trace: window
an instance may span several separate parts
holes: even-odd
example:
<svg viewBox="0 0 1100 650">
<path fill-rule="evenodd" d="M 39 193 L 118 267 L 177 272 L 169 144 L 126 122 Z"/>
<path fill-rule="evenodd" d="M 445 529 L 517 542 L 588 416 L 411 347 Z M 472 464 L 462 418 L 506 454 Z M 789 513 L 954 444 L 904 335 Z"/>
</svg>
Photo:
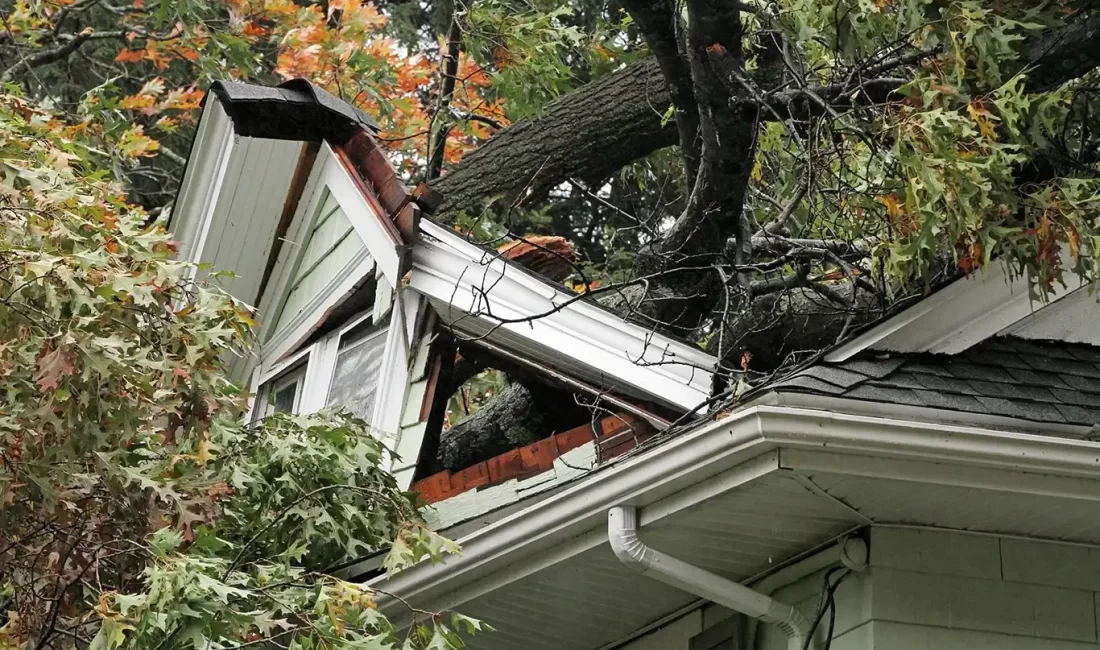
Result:
<svg viewBox="0 0 1100 650">
<path fill-rule="evenodd" d="M 276 364 L 257 376 L 260 387 L 252 418 L 256 420 L 278 413 L 308 413 L 324 407 L 342 407 L 370 423 L 375 409 L 375 404 L 382 381 L 383 365 L 389 328 L 388 319 L 376 325 L 368 312 L 314 341 L 280 364 Z"/>
<path fill-rule="evenodd" d="M 374 411 L 375 402 L 381 381 L 382 366 L 388 327 L 371 326 L 369 322 L 346 331 L 342 336 L 327 400 L 327 406 L 341 406 L 357 416 L 369 422 Z"/>
<path fill-rule="evenodd" d="M 306 367 L 304 364 L 266 383 L 260 392 L 261 403 L 256 410 L 256 418 L 267 417 L 276 413 L 298 413 L 304 389 L 304 383 L 306 372 Z"/>
</svg>

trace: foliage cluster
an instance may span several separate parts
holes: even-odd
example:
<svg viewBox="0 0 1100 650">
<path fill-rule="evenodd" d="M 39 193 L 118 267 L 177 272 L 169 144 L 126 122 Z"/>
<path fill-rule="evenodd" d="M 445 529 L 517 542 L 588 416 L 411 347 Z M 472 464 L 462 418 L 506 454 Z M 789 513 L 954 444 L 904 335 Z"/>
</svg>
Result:
<svg viewBox="0 0 1100 650">
<path fill-rule="evenodd" d="M 385 565 L 391 571 L 426 558 L 438 561 L 455 546 L 425 529 L 414 496 L 401 492 L 385 468 L 387 452 L 362 422 L 347 415 L 279 416 L 246 426 L 247 396 L 224 377 L 225 360 L 247 352 L 251 340 L 249 310 L 213 286 L 194 280 L 196 268 L 172 259 L 177 244 L 159 227 L 148 228 L 146 211 L 126 203 L 123 190 L 100 165 L 133 156 L 93 123 L 67 124 L 12 93 L 0 95 L 0 344 L 0 597 L 7 619 L 0 624 L 1 648 L 160 648 L 237 648 L 271 643 L 288 648 L 388 648 L 403 643 L 394 627 L 378 610 L 378 593 L 331 576 L 334 566 L 391 547 Z M 454 626 L 476 629 L 477 623 L 457 615 L 435 616 L 406 634 L 405 648 L 460 646 Z"/>
</svg>

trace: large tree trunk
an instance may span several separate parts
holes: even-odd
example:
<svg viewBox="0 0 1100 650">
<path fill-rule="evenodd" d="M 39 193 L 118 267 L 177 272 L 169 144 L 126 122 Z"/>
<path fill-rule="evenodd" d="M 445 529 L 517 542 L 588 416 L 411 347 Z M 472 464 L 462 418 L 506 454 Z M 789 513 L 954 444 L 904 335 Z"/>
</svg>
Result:
<svg viewBox="0 0 1100 650">
<path fill-rule="evenodd" d="M 430 473 L 446 470 L 457 471 L 511 450 L 535 442 L 546 435 L 545 417 L 529 390 L 518 382 L 513 382 L 496 397 L 473 414 L 442 432 L 434 466 Z"/>
<path fill-rule="evenodd" d="M 485 200 L 503 195 L 507 201 L 536 202 L 550 189 L 572 178 L 599 182 L 623 166 L 656 150 L 676 144 L 678 140 L 675 124 L 662 125 L 662 115 L 670 105 L 671 99 L 656 61 L 650 58 L 610 74 L 580 88 L 548 106 L 540 116 L 516 123 L 500 132 L 478 149 L 465 156 L 461 164 L 431 185 L 444 197 L 438 213 L 445 215 L 459 210 L 479 211 Z"/>
<path fill-rule="evenodd" d="M 487 199 L 504 196 L 505 200 L 533 204 L 543 197 L 546 191 L 572 178 L 600 180 L 641 156 L 680 142 L 676 121 L 661 119 L 673 102 L 657 59 L 651 57 L 592 82 L 552 103 L 540 117 L 515 123 L 470 154 L 447 175 L 431 184 L 444 198 L 437 213 L 446 219 L 459 210 L 478 211 Z M 1027 87 L 1040 91 L 1082 75 L 1100 63 L 1100 11 L 1093 10 L 1090 2 L 1081 2 L 1082 11 L 1063 26 L 1035 34 L 1023 50 L 1027 56 L 1017 64 L 1029 71 Z M 738 219 L 724 219 L 719 228 L 711 214 L 696 213 L 697 223 L 678 223 L 668 230 L 666 239 L 653 242 L 650 252 L 667 253 L 670 247 L 682 258 L 711 254 L 713 246 L 729 237 L 743 263 L 752 242 L 734 230 Z M 779 119 L 792 110 L 819 110 L 807 99 L 776 93 L 768 110 L 759 113 L 760 120 Z M 670 274 L 665 286 L 653 281 L 645 300 L 651 303 L 677 303 L 676 277 Z M 752 338 L 780 336 L 798 348 L 792 319 L 778 317 L 770 322 L 767 333 L 757 330 Z M 751 144 L 727 137 L 721 143 L 743 151 L 722 151 L 724 159 L 736 164 L 733 155 L 750 155 Z M 741 201 L 740 190 L 745 169 L 737 168 L 736 183 L 720 183 L 734 203 Z M 750 113 L 760 97 L 730 95 L 733 103 Z M 823 88 L 817 93 L 828 101 L 838 101 L 836 110 L 848 110 L 836 89 Z M 685 330 L 707 310 L 704 304 L 692 306 L 690 318 L 678 318 Z M 752 76 L 766 92 L 771 86 L 767 70 L 757 70 Z M 623 313 L 633 310 L 668 312 L 667 308 L 636 304 L 623 306 Z M 655 49 L 671 60 L 678 53 L 667 43 Z M 893 87 L 875 86 L 875 93 L 891 93 Z M 714 299 L 712 291 L 698 292 L 707 302 Z M 691 100 L 681 96 L 679 103 L 692 108 Z M 676 71 L 666 60 L 666 75 Z M 728 206 L 732 214 L 739 213 L 740 206 Z M 735 124 L 723 126 L 732 133 Z M 655 15 L 653 23 L 667 16 Z M 882 74 L 895 75 L 900 68 Z"/>
<path fill-rule="evenodd" d="M 487 199 L 503 196 L 506 202 L 536 203 L 550 189 L 572 178 L 600 180 L 640 157 L 677 143 L 698 125 L 691 113 L 697 106 L 687 87 L 678 88 L 677 117 L 662 126 L 662 116 L 673 102 L 657 59 L 649 58 L 591 83 L 549 105 L 543 114 L 504 129 L 444 177 L 431 184 L 445 199 L 438 212 L 444 219 L 460 210 L 479 211 Z M 730 312 L 720 335 L 711 337 L 711 351 L 726 357 L 727 367 L 736 368 L 743 357 L 750 370 L 766 374 L 810 352 L 828 347 L 839 337 L 890 311 L 864 291 L 853 296 L 850 286 L 838 294 L 853 301 L 848 307 L 806 286 L 795 286 L 783 292 L 752 296 L 750 303 Z M 443 435 L 435 469 L 458 469 L 538 438 L 549 415 L 518 382 L 481 410 Z M 1040 91 L 1084 74 L 1100 63 L 1100 14 L 1078 16 L 1066 26 L 1036 35 L 1027 52 L 1028 88 Z M 706 223 L 706 213 L 697 213 L 700 222 L 676 224 L 665 241 L 654 242 L 653 251 L 668 255 L 670 248 L 684 258 L 707 253 L 730 237 L 744 260 L 753 241 L 735 230 L 740 205 L 736 205 L 721 223 Z M 635 286 L 600 301 L 621 314 L 653 311 L 644 302 L 675 301 L 675 287 L 651 283 L 648 296 Z M 732 155 L 750 156 L 751 142 L 736 138 L 722 138 L 723 144 L 737 143 L 721 163 L 738 168 L 726 176 L 737 183 L 721 187 L 733 201 L 741 202 L 745 170 Z M 805 112 L 820 110 L 802 98 L 777 94 L 763 119 L 779 119 L 794 110 Z M 677 74 L 675 42 L 656 41 L 651 47 L 664 60 L 665 74 Z M 693 172 L 700 159 L 699 141 L 693 141 L 685 153 L 686 168 Z M 757 69 L 752 76 L 765 89 L 773 88 L 768 69 Z M 651 27 L 668 16 L 658 11 L 638 18 Z M 843 96 L 825 89 L 821 95 L 844 111 Z M 732 98 L 749 112 L 759 99 L 745 95 Z M 729 113 L 721 126 L 728 132 L 736 130 L 736 113 Z M 707 312 L 707 304 L 693 305 L 690 321 Z M 894 87 L 875 87 L 876 92 L 888 94 Z"/>
</svg>

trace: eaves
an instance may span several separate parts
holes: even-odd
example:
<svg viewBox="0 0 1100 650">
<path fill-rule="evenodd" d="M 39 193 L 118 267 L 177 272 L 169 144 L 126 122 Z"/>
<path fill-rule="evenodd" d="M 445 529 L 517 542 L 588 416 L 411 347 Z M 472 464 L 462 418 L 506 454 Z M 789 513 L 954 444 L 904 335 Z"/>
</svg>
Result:
<svg viewBox="0 0 1100 650">
<path fill-rule="evenodd" d="M 643 527 L 767 474 L 796 467 L 791 463 L 829 462 L 838 467 L 847 459 L 889 474 L 890 462 L 904 468 L 912 480 L 925 472 L 930 480 L 980 484 L 985 488 L 1050 494 L 1077 491 L 1092 496 L 1097 490 L 1096 471 L 1100 466 L 1100 444 L 974 427 L 840 413 L 796 407 L 753 405 L 599 472 L 564 491 L 460 540 L 464 553 L 442 565 L 418 565 L 374 585 L 427 609 L 451 608 L 606 542 L 605 519 L 608 509 L 617 505 L 641 506 Z M 392 607 L 394 602 L 384 600 L 383 607 Z"/>
</svg>

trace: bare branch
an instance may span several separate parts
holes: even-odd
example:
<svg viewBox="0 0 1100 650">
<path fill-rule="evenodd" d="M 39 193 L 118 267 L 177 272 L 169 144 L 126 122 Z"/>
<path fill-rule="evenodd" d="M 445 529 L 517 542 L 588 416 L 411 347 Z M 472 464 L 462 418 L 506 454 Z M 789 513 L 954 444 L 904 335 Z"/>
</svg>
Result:
<svg viewBox="0 0 1100 650">
<path fill-rule="evenodd" d="M 11 66 L 0 75 L 0 83 L 9 83 L 18 75 L 33 69 L 39 67 L 65 59 L 79 49 L 88 41 L 121 38 L 125 37 L 125 32 L 120 30 L 105 32 L 95 32 L 91 27 L 87 27 L 77 35 L 58 37 L 65 42 L 59 47 L 27 56 Z"/>
</svg>

